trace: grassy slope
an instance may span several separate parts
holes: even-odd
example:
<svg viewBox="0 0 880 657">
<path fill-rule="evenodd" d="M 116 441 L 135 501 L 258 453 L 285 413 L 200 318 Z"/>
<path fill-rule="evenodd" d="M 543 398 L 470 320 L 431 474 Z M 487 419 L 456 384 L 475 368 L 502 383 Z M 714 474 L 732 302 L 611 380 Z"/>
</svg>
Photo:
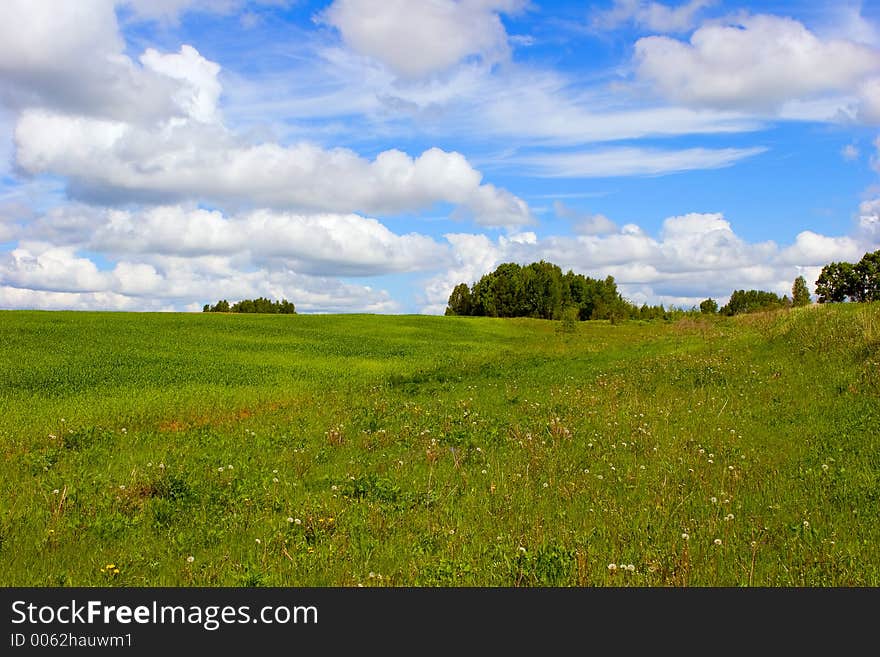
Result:
<svg viewBox="0 0 880 657">
<path fill-rule="evenodd" d="M 575 335 L 561 334 L 553 321 L 399 316 L 285 316 L 0 312 L 0 497 L 0 582 L 4 585 L 512 585 L 880 585 L 879 523 L 880 423 L 880 308 L 875 305 L 827 307 L 713 322 L 580 324 Z"/>
</svg>

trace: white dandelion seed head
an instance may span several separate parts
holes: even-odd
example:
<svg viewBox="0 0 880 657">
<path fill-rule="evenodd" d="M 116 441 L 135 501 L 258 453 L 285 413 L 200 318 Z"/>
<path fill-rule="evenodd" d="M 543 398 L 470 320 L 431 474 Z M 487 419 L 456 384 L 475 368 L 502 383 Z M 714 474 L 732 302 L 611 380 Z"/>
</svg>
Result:
<svg viewBox="0 0 880 657">
<path fill-rule="evenodd" d="M 690 537 L 688 533 L 687 534 L 686 532 L 681 534 L 681 538 L 686 541 L 688 541 Z"/>
<path fill-rule="evenodd" d="M 292 517 L 288 517 L 287 520 L 288 523 L 292 523 L 294 522 L 294 518 Z"/>
<path fill-rule="evenodd" d="M 719 538 L 717 538 L 713 541 L 716 546 L 720 546 L 722 544 L 722 540 Z"/>
<path fill-rule="evenodd" d="M 616 571 L 618 567 L 615 563 L 609 563 L 607 567 L 608 570 L 612 572 Z"/>
<path fill-rule="evenodd" d="M 257 538 L 258 539 L 255 539 L 256 544 L 261 544 L 261 539 Z"/>
<path fill-rule="evenodd" d="M 187 557 L 186 561 L 189 563 L 193 563 L 194 561 L 194 556 L 191 555 Z"/>
<path fill-rule="evenodd" d="M 635 567 L 634 564 L 629 564 L 626 566 L 626 570 L 629 572 L 633 572 L 635 571 Z"/>
</svg>

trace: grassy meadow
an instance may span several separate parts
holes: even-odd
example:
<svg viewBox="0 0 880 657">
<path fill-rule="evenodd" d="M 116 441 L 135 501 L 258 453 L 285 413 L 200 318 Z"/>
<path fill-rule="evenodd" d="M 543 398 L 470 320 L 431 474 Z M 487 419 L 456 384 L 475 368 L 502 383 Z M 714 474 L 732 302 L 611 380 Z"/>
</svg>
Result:
<svg viewBox="0 0 880 657">
<path fill-rule="evenodd" d="M 879 586 L 880 566 L 880 304 L 840 304 L 768 314 L 662 322 L 580 322 L 572 333 L 554 321 L 429 316 L 160 314 L 8 311 L 0 314 L 0 583 L 9 586 Z"/>
</svg>

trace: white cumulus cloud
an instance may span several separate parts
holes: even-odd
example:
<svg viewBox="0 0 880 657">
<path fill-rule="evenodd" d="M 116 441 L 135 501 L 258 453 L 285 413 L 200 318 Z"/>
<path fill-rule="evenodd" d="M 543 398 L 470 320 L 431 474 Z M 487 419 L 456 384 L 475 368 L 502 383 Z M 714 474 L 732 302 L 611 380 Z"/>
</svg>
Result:
<svg viewBox="0 0 880 657">
<path fill-rule="evenodd" d="M 31 174 L 50 173 L 68 178 L 72 194 L 103 201 L 125 198 L 152 201 L 204 200 L 240 206 L 261 206 L 294 208 L 305 211 L 395 213 L 430 208 L 434 203 L 447 202 L 467 209 L 479 224 L 496 226 L 526 224 L 533 220 L 527 204 L 508 192 L 482 182 L 482 176 L 460 153 L 431 148 L 414 158 L 398 150 L 386 150 L 370 161 L 343 147 L 329 150 L 306 142 L 287 147 L 274 143 L 248 144 L 221 127 L 194 122 L 170 122 L 157 132 L 122 122 L 75 117 L 41 110 L 24 111 L 15 129 L 17 163 Z"/>
<path fill-rule="evenodd" d="M 822 266 L 834 261 L 842 261 L 857 262 L 865 252 L 864 243 L 860 243 L 857 239 L 847 236 L 832 237 L 819 234 L 812 231 L 802 231 L 796 236 L 794 244 L 783 250 L 779 257 L 781 262 L 792 264 Z"/>
<path fill-rule="evenodd" d="M 182 82 L 184 86 L 174 94 L 175 101 L 186 114 L 198 121 L 209 123 L 217 121 L 217 105 L 221 90 L 221 86 L 217 78 L 220 68 L 218 64 L 202 57 L 196 49 L 188 45 L 183 45 L 177 54 L 163 54 L 149 47 L 140 58 L 144 66 L 153 71 Z"/>
<path fill-rule="evenodd" d="M 379 61 L 400 76 L 413 79 L 444 71 L 469 57 L 476 57 L 489 64 L 505 59 L 509 52 L 508 36 L 498 14 L 520 11 L 525 5 L 525 0 L 385 0 L 378 2 L 371 0 L 336 0 L 320 15 L 320 19 L 338 29 L 345 43 L 354 51 Z"/>
<path fill-rule="evenodd" d="M 778 110 L 786 101 L 812 98 L 825 94 L 856 95 L 860 85 L 880 70 L 880 52 L 870 46 L 842 39 L 822 39 L 797 20 L 769 15 L 747 15 L 733 22 L 708 23 L 696 30 L 687 42 L 664 36 L 652 36 L 639 39 L 635 45 L 635 60 L 639 77 L 653 84 L 669 100 L 693 106 L 765 112 Z"/>
<path fill-rule="evenodd" d="M 306 274 L 340 276 L 362 276 L 415 271 L 436 267 L 448 259 L 447 248 L 429 237 L 415 233 L 397 236 L 375 219 L 352 214 L 346 215 L 321 214 L 306 215 L 264 210 L 228 217 L 217 211 L 189 210 L 176 206 L 163 206 L 143 212 L 109 211 L 104 222 L 92 229 L 92 235 L 85 244 L 90 250 L 114 254 L 136 254 L 180 256 L 206 256 L 211 255 L 244 256 L 257 263 L 274 261 Z"/>
<path fill-rule="evenodd" d="M 180 85 L 175 79 L 138 65 L 125 54 L 125 42 L 119 30 L 113 2 L 109 0 L 78 0 L 74 2 L 56 2 L 52 0 L 7 0 L 3 5 L 3 19 L 0 23 L 0 84 L 2 101 L 13 108 L 42 107 L 69 113 L 133 121 L 154 122 L 180 112 L 173 99 Z"/>
<path fill-rule="evenodd" d="M 118 261 L 112 269 L 101 270 L 88 258 L 77 254 L 74 249 L 29 242 L 0 258 L 0 308 L 18 308 L 132 310 L 178 310 L 200 308 L 205 303 L 214 303 L 220 298 L 235 300 L 260 296 L 293 301 L 300 312 L 396 312 L 400 305 L 385 291 L 368 286 L 345 283 L 336 278 L 301 274 L 282 265 L 256 267 L 246 259 L 220 256 L 186 257 L 149 255 Z"/>
</svg>

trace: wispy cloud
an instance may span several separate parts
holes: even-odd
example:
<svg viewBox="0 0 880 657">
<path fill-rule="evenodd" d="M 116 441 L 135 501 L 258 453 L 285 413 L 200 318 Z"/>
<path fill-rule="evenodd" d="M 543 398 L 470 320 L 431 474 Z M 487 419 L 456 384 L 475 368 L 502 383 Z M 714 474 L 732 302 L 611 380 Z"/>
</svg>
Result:
<svg viewBox="0 0 880 657">
<path fill-rule="evenodd" d="M 730 166 L 744 159 L 758 155 L 768 150 L 763 147 L 714 149 L 696 148 L 677 150 L 664 150 L 633 147 L 615 147 L 596 151 L 578 152 L 546 153 L 516 156 L 507 160 L 506 164 L 524 167 L 536 176 L 558 178 L 598 178 L 628 176 L 649 176 L 704 169 L 715 169 Z"/>
<path fill-rule="evenodd" d="M 718 4 L 718 0 L 691 0 L 675 6 L 649 0 L 615 0 L 611 8 L 595 12 L 592 17 L 591 28 L 598 30 L 615 29 L 625 24 L 632 24 L 644 30 L 664 33 L 687 32 L 697 24 L 698 17 L 705 9 Z"/>
</svg>

